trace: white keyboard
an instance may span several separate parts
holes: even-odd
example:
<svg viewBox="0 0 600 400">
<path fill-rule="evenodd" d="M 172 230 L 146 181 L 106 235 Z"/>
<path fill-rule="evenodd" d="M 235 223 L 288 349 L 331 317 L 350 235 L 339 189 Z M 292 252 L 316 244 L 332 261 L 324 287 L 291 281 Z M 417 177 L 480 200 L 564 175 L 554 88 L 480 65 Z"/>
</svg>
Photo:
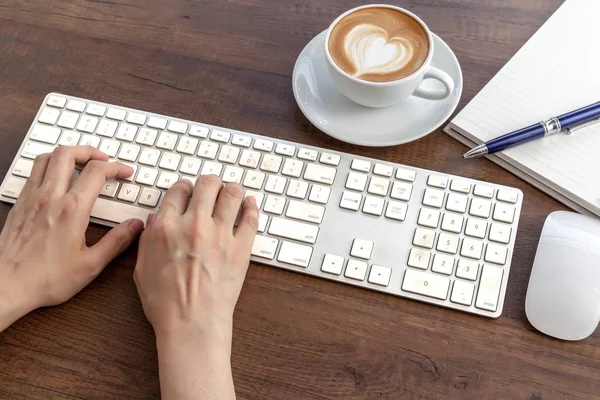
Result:
<svg viewBox="0 0 600 400">
<path fill-rule="evenodd" d="M 14 203 L 30 173 L 34 158 L 59 146 L 90 145 L 98 148 L 114 159 L 130 164 L 137 172 L 126 180 L 107 182 L 92 211 L 92 221 L 112 226 L 134 216 L 145 220 L 148 214 L 157 211 L 165 191 L 179 179 L 196 180 L 199 175 L 216 174 L 226 182 L 240 182 L 248 195 L 255 196 L 261 211 L 259 229 L 252 251 L 252 261 L 489 317 L 499 317 L 502 311 L 523 196 L 520 190 L 456 176 L 300 144 L 59 94 L 51 93 L 45 99 L 0 187 L 0 200 Z"/>
</svg>

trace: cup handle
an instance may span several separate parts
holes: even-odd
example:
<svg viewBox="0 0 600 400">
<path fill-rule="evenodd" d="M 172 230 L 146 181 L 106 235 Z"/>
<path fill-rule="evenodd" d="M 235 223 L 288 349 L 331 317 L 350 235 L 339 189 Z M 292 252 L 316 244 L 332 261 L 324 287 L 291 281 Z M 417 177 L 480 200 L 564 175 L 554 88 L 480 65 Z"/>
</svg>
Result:
<svg viewBox="0 0 600 400">
<path fill-rule="evenodd" d="M 418 87 L 413 94 L 415 96 L 431 100 L 441 100 L 447 98 L 451 94 L 454 89 L 454 82 L 452 78 L 445 72 L 439 69 L 434 67 L 430 67 L 424 74 L 424 80 L 430 78 L 436 79 L 443 84 L 445 88 L 444 91 L 427 89 L 422 87 Z"/>
</svg>

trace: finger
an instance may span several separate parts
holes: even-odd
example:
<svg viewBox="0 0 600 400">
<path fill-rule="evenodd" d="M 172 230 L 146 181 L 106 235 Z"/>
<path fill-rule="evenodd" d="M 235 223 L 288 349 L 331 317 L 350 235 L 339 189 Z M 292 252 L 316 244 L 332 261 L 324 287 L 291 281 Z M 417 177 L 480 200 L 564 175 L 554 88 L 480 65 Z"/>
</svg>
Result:
<svg viewBox="0 0 600 400">
<path fill-rule="evenodd" d="M 87 249 L 84 255 L 84 263 L 98 268 L 98 271 L 105 267 L 108 263 L 125 250 L 143 230 L 144 226 L 143 220 L 135 219 L 130 219 L 113 228 L 97 243 L 93 246 Z"/>
<path fill-rule="evenodd" d="M 33 166 L 31 171 L 30 176 L 27 180 L 21 194 L 20 198 L 27 198 L 27 194 L 34 190 L 39 188 L 43 181 L 46 173 L 47 167 L 51 157 L 51 153 L 46 153 L 40 155 L 35 158 Z"/>
<path fill-rule="evenodd" d="M 62 196 L 68 191 L 71 184 L 71 180 L 75 166 L 84 164 L 92 160 L 108 161 L 108 156 L 95 148 L 90 146 L 84 146 L 66 147 L 62 146 L 55 149 L 50 159 L 45 175 L 44 182 L 49 184 L 53 188 L 53 192 Z"/>
<path fill-rule="evenodd" d="M 71 190 L 67 195 L 72 196 L 78 204 L 80 209 L 88 214 L 91 212 L 94 203 L 107 179 L 116 178 L 123 179 L 133 174 L 133 168 L 118 162 L 108 162 L 92 160 L 85 167 L 73 184 Z"/>
<path fill-rule="evenodd" d="M 249 255 L 258 228 L 259 216 L 259 211 L 256 203 L 256 199 L 252 196 L 248 196 L 242 204 L 242 215 L 235 233 L 235 238 L 241 240 L 242 251 L 247 251 Z"/>
<path fill-rule="evenodd" d="M 212 217 L 214 206 L 220 191 L 223 187 L 223 183 L 221 179 L 214 175 L 204 175 L 199 177 L 196 182 L 190 204 L 188 208 L 188 212 L 200 214 L 208 218 Z"/>
<path fill-rule="evenodd" d="M 175 183 L 167 192 L 160 207 L 157 218 L 170 218 L 183 215 L 186 211 L 193 191 L 193 186 L 191 182 L 187 180 L 182 180 Z"/>
<path fill-rule="evenodd" d="M 244 192 L 240 185 L 233 183 L 229 183 L 219 193 L 213 215 L 214 220 L 218 223 L 222 224 L 231 231 L 244 197 Z"/>
<path fill-rule="evenodd" d="M 147 218 L 146 229 L 150 228 L 154 223 L 156 219 L 157 215 L 154 213 L 150 214 L 149 214 Z"/>
</svg>

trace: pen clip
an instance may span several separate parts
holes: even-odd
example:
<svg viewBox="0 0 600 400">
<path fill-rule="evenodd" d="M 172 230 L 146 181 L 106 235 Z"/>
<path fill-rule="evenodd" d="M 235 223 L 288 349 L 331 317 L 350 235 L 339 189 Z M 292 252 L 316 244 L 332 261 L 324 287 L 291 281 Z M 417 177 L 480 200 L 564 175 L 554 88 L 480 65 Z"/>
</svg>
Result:
<svg viewBox="0 0 600 400">
<path fill-rule="evenodd" d="M 600 117 L 595 119 L 594 119 L 587 122 L 583 124 L 570 128 L 566 129 L 564 132 L 568 135 L 572 134 L 575 131 L 595 124 L 600 122 Z"/>
</svg>

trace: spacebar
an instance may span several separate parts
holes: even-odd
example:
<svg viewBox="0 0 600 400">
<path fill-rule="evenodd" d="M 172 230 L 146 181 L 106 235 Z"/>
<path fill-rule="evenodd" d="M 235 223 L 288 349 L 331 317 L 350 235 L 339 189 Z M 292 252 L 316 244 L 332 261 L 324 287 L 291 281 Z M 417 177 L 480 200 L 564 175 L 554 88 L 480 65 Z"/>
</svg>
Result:
<svg viewBox="0 0 600 400">
<path fill-rule="evenodd" d="M 115 223 L 120 223 L 132 218 L 137 218 L 142 220 L 146 224 L 148 215 L 153 213 L 155 211 L 147 209 L 101 198 L 98 198 L 95 203 L 90 216 Z"/>
</svg>

